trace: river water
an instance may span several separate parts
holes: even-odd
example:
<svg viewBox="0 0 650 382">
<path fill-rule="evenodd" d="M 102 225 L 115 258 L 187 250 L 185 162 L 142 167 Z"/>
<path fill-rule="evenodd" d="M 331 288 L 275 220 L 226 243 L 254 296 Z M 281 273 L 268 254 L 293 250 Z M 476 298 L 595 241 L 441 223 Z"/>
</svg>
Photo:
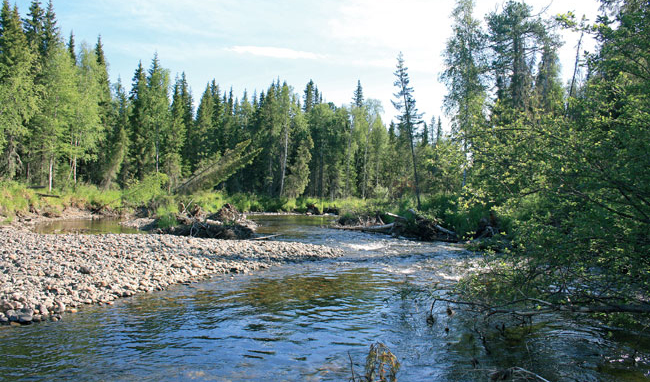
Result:
<svg viewBox="0 0 650 382">
<path fill-rule="evenodd" d="M 465 270 L 464 264 L 474 257 L 457 246 L 441 243 L 423 243 L 326 228 L 327 218 L 295 216 L 256 216 L 260 234 L 283 234 L 273 240 L 287 240 L 334 246 L 344 249 L 345 257 L 329 261 L 287 265 L 252 274 L 220 276 L 208 281 L 121 300 L 108 307 L 86 307 L 62 320 L 21 327 L 0 327 L 0 380 L 36 380 L 157 381 L 161 380 L 272 381 L 349 381 L 352 367 L 358 375 L 362 373 L 369 346 L 376 342 L 383 342 L 401 362 L 398 381 L 462 381 L 489 380 L 490 371 L 518 366 L 554 381 L 637 381 L 650 379 L 650 337 L 647 333 L 608 329 L 587 321 L 577 324 L 560 316 L 549 316 L 533 326 L 525 337 L 499 336 L 488 338 L 489 352 L 476 336 L 475 323 L 460 313 L 448 317 L 445 305 L 437 304 L 434 311 L 435 323 L 426 323 L 433 293 L 444 293 Z"/>
</svg>

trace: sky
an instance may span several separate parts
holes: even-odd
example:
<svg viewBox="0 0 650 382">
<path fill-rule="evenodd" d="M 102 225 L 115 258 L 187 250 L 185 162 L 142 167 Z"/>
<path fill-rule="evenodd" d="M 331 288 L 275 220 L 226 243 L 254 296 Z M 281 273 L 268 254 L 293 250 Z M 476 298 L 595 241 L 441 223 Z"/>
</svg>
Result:
<svg viewBox="0 0 650 382">
<path fill-rule="evenodd" d="M 223 90 L 232 88 L 235 96 L 240 98 L 246 88 L 250 96 L 255 92 L 265 91 L 273 80 L 286 81 L 301 96 L 308 81 L 313 79 L 326 100 L 339 106 L 349 104 L 359 79 L 366 98 L 378 99 L 384 107 L 384 122 L 388 123 L 397 113 L 392 104 L 397 56 L 402 52 L 410 77 L 417 106 L 427 122 L 443 114 L 443 103 L 446 87 L 438 79 L 444 69 L 442 54 L 451 32 L 453 0 L 134 0 L 53 0 L 59 26 L 66 41 L 73 30 L 77 47 L 83 42 L 93 47 L 101 34 L 112 83 L 120 77 L 124 86 L 129 90 L 134 71 L 141 60 L 145 69 L 149 67 L 154 54 L 158 54 L 162 66 L 170 70 L 173 79 L 182 72 L 186 73 L 196 104 L 209 81 L 215 79 Z M 595 0 L 575 0 L 569 3 L 558 0 L 528 0 L 535 14 L 546 8 L 545 17 L 573 10 L 579 18 L 584 14 L 592 22 L 598 13 L 599 3 Z M 577 35 L 563 31 L 564 45 L 559 54 L 565 81 L 571 76 L 576 53 Z M 476 0 L 475 18 L 482 20 L 487 13 L 500 9 L 504 1 Z M 27 14 L 31 0 L 14 1 L 23 17 Z"/>
</svg>

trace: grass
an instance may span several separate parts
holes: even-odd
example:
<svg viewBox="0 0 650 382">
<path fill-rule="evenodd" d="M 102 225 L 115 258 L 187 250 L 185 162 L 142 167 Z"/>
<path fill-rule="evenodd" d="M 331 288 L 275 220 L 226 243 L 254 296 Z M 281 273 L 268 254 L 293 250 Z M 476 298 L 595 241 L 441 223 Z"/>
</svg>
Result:
<svg viewBox="0 0 650 382">
<path fill-rule="evenodd" d="M 230 195 L 220 192 L 201 191 L 192 195 L 172 196 L 167 193 L 167 178 L 162 174 L 155 174 L 135 183 L 125 190 L 102 190 L 92 185 L 80 184 L 73 188 L 52 191 L 61 198 L 38 197 L 37 192 L 17 182 L 0 182 L 0 219 L 9 222 L 19 215 L 35 211 L 56 216 L 69 206 L 89 209 L 103 207 L 110 210 L 129 209 L 146 206 L 150 212 L 161 219 L 161 224 L 167 226 L 175 224 L 174 215 L 179 212 L 179 207 L 196 204 L 209 213 L 217 212 L 225 203 L 230 203 L 243 212 L 291 212 L 306 213 L 309 205 L 314 205 L 321 211 L 331 208 L 338 210 L 340 215 L 350 215 L 371 214 L 389 212 L 408 217 L 408 210 L 417 206 L 414 197 L 408 195 L 396 200 L 348 198 L 332 200 L 309 197 L 289 198 L 240 193 Z M 480 219 L 489 217 L 490 211 L 488 207 L 476 204 L 470 205 L 465 203 L 460 194 L 451 194 L 439 193 L 422 197 L 421 214 L 436 219 L 445 227 L 456 231 L 461 238 L 470 238 L 478 226 Z"/>
</svg>

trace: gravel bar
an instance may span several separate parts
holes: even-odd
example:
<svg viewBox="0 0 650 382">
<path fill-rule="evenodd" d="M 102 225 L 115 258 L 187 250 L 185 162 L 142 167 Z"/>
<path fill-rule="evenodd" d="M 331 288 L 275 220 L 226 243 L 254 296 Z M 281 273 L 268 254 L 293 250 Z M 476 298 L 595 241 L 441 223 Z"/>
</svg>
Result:
<svg viewBox="0 0 650 382">
<path fill-rule="evenodd" d="M 40 234 L 14 227 L 0 227 L 0 324 L 26 324 L 47 320 L 59 320 L 64 313 L 74 313 L 83 304 L 111 304 L 115 299 L 145 292 L 159 291 L 175 284 L 195 282 L 220 274 L 231 273 L 245 273 L 284 263 L 320 260 L 337 257 L 343 253 L 339 250 L 329 247 L 299 243 L 267 241 L 245 241 L 204 239 L 166 235 L 137 234 L 67 235 Z"/>
</svg>

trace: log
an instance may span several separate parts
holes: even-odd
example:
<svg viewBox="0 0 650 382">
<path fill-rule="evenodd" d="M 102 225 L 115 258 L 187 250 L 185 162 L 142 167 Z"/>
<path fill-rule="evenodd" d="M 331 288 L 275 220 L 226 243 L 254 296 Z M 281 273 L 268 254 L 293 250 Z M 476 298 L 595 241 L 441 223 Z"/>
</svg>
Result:
<svg viewBox="0 0 650 382">
<path fill-rule="evenodd" d="M 284 235 L 282 234 L 275 234 L 273 235 L 264 236 L 260 237 L 255 237 L 248 240 L 265 240 L 276 237 Z"/>
<path fill-rule="evenodd" d="M 46 194 L 41 193 L 37 193 L 35 194 L 41 197 L 57 198 L 61 198 L 61 196 L 60 195 Z"/>
<path fill-rule="evenodd" d="M 448 235 L 456 237 L 456 233 L 450 230 L 444 228 L 436 224 L 433 225 L 435 229 Z"/>
<path fill-rule="evenodd" d="M 388 212 L 386 212 L 385 215 L 394 218 L 396 220 L 398 220 L 406 222 L 407 220 L 407 218 Z"/>
<path fill-rule="evenodd" d="M 436 224 L 432 221 L 430 221 L 432 227 L 436 230 L 447 235 L 452 237 L 454 241 L 456 240 L 457 236 L 457 234 L 453 231 L 446 229 L 440 225 Z M 420 215 L 414 210 L 409 208 L 408 212 L 409 212 L 415 216 L 416 220 L 428 220 Z"/>
<path fill-rule="evenodd" d="M 364 232 L 373 233 L 377 233 L 390 234 L 394 227 L 395 227 L 395 223 L 391 223 L 389 224 L 373 226 L 364 226 L 342 227 L 336 227 L 339 229 L 347 230 Z"/>
</svg>

